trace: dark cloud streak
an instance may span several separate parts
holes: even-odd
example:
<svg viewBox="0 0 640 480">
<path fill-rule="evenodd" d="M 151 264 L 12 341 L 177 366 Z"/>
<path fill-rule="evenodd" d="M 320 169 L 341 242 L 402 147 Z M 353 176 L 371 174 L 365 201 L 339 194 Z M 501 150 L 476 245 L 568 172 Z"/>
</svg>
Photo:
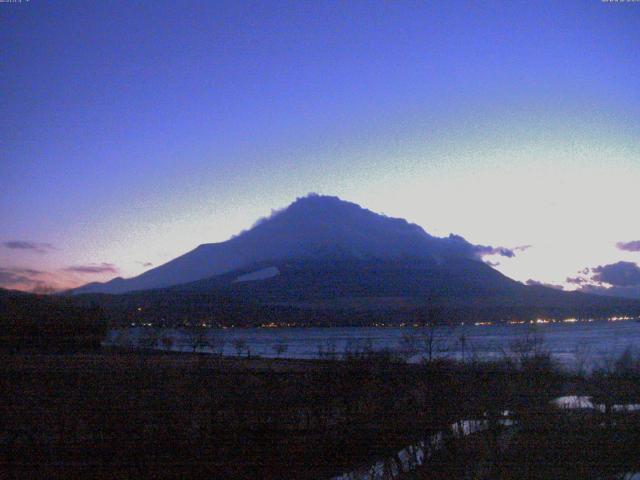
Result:
<svg viewBox="0 0 640 480">
<path fill-rule="evenodd" d="M 14 241 L 7 241 L 2 243 L 2 246 L 9 249 L 18 250 L 27 250 L 32 251 L 43 254 L 48 252 L 54 249 L 53 245 L 49 243 L 34 242 L 26 241 L 12 240 Z"/>
<path fill-rule="evenodd" d="M 67 272 L 85 274 L 93 274 L 112 273 L 117 274 L 119 270 L 114 264 L 108 263 L 100 263 L 102 264 L 97 264 L 77 265 L 68 267 L 63 270 Z"/>
<path fill-rule="evenodd" d="M 503 247 L 496 247 L 479 245 L 475 245 L 474 248 L 476 254 L 480 257 L 492 255 L 497 255 L 510 258 L 514 257 L 515 253 L 514 249 Z"/>
<path fill-rule="evenodd" d="M 640 268 L 636 263 L 621 261 L 616 263 L 596 267 L 591 269 L 593 273 L 592 280 L 601 283 L 606 283 L 618 287 L 626 287 L 636 285 L 640 285 Z"/>
<path fill-rule="evenodd" d="M 9 285 L 21 283 L 32 283 L 33 279 L 28 276 L 22 274 L 11 269 L 6 269 L 0 268 L 0 285 Z"/>
<path fill-rule="evenodd" d="M 602 265 L 592 268 L 586 268 L 580 271 L 576 277 L 567 277 L 566 282 L 579 286 L 578 291 L 585 293 L 632 298 L 640 298 L 640 266 L 632 262 L 620 261 L 612 264 Z"/>
<path fill-rule="evenodd" d="M 634 240 L 636 241 L 622 242 L 618 242 L 616 245 L 617 248 L 624 251 L 635 252 L 640 252 L 640 240 Z"/>
<path fill-rule="evenodd" d="M 473 247 L 475 255 L 481 258 L 485 256 L 495 255 L 504 256 L 502 257 L 512 258 L 516 256 L 516 252 L 524 251 L 532 247 L 528 245 L 519 246 L 511 248 L 499 246 L 498 247 L 479 245 L 474 245 Z"/>
<path fill-rule="evenodd" d="M 12 268 L 0 267 L 0 286 L 9 286 L 21 284 L 29 288 L 31 288 L 43 283 L 38 277 L 47 273 L 42 271 L 28 268 L 10 267 Z"/>
</svg>

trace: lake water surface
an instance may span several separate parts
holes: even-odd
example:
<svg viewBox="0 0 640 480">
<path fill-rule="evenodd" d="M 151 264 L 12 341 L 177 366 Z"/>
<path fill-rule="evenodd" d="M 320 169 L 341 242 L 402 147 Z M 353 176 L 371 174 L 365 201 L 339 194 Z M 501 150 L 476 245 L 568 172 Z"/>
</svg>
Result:
<svg viewBox="0 0 640 480">
<path fill-rule="evenodd" d="M 566 323 L 499 325 L 481 326 L 470 325 L 451 327 L 438 327 L 434 330 L 437 355 L 452 358 L 498 359 L 513 351 L 515 342 L 533 336 L 542 340 L 544 349 L 550 352 L 553 358 L 567 367 L 584 366 L 591 369 L 620 356 L 627 348 L 634 350 L 640 346 L 640 321 L 601 321 Z M 253 356 L 313 359 L 328 351 L 340 355 L 346 351 L 363 348 L 401 350 L 407 345 L 402 338 L 419 333 L 422 329 L 410 327 L 333 327 L 329 328 L 273 328 L 209 330 L 207 335 L 224 343 L 224 355 L 236 355 L 238 343 L 244 343 Z M 159 337 L 172 337 L 171 350 L 189 351 L 193 349 L 190 336 L 177 328 L 159 331 Z M 125 335 L 114 330 L 110 333 L 106 343 L 111 344 L 121 342 L 124 336 L 134 345 L 146 334 L 148 327 L 131 327 Z M 274 347 L 280 343 L 287 349 L 279 354 Z M 416 354 L 411 360 L 417 362 L 420 358 Z M 156 347 L 162 348 L 159 340 Z M 201 351 L 211 351 L 206 347 Z"/>
</svg>

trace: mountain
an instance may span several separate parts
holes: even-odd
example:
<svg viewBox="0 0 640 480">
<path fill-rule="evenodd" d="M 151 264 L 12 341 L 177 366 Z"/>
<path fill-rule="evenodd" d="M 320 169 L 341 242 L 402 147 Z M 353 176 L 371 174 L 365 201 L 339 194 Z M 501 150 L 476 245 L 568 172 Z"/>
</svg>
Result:
<svg viewBox="0 0 640 480">
<path fill-rule="evenodd" d="M 73 291 L 80 306 L 103 305 L 114 319 L 125 322 L 162 322 L 176 324 L 196 319 L 221 325 L 254 325 L 272 321 L 304 325 L 331 324 L 367 325 L 380 321 L 415 321 L 434 309 L 440 312 L 440 321 L 495 320 L 549 316 L 600 317 L 614 315 L 640 315 L 640 301 L 558 290 L 538 285 L 529 286 L 508 278 L 482 261 L 482 254 L 495 253 L 510 256 L 514 253 L 506 248 L 474 245 L 456 235 L 440 238 L 428 234 L 420 227 L 401 219 L 390 218 L 333 197 L 312 195 L 297 200 L 287 208 L 261 220 L 250 229 L 225 242 L 203 245 L 163 265 L 131 279 L 118 278 L 104 284 L 92 283 Z"/>
<path fill-rule="evenodd" d="M 640 301 L 591 295 L 578 292 L 565 292 L 542 286 L 528 286 L 508 278 L 482 262 L 466 258 L 450 258 L 445 263 L 427 259 L 363 259 L 327 256 L 322 258 L 302 258 L 262 263 L 202 280 L 161 289 L 138 291 L 120 295 L 88 294 L 72 297 L 84 308 L 99 304 L 108 312 L 113 324 L 150 323 L 168 326 L 182 326 L 185 321 L 225 326 L 257 326 L 267 324 L 307 326 L 362 326 L 424 322 L 453 323 L 487 321 L 528 320 L 542 317 L 563 318 L 571 317 L 588 318 L 629 315 L 640 315 Z"/>
<path fill-rule="evenodd" d="M 362 208 L 356 204 L 343 201 L 336 197 L 311 195 L 297 200 L 287 208 L 259 222 L 252 228 L 225 242 L 200 245 L 195 249 L 165 264 L 130 279 L 117 278 L 105 283 L 91 283 L 68 293 L 119 293 L 160 288 L 191 282 L 248 267 L 261 262 L 289 259 L 351 258 L 358 259 L 426 259 L 440 264 L 454 258 L 466 258 L 477 259 L 481 249 L 491 248 L 475 246 L 455 234 L 445 238 L 432 237 L 420 227 L 405 220 L 383 216 Z"/>
<path fill-rule="evenodd" d="M 4 288 L 0 288 L 0 299 L 17 296 L 28 296 L 31 295 L 27 293 L 22 291 L 6 289 Z"/>
<path fill-rule="evenodd" d="M 464 321 L 472 317 L 482 320 L 496 320 L 512 318 L 561 317 L 597 317 L 628 314 L 640 314 L 640 302 L 628 299 L 612 298 L 575 292 L 566 292 L 542 286 L 528 286 L 509 278 L 482 262 L 471 258 L 449 257 L 444 263 L 427 258 L 367 259 L 325 257 L 321 259 L 303 259 L 268 262 L 207 279 L 162 290 L 163 295 L 178 297 L 186 295 L 211 293 L 239 301 L 250 301 L 265 305 L 320 311 L 372 312 L 376 311 L 415 312 L 436 308 L 449 317 Z"/>
<path fill-rule="evenodd" d="M 93 283 L 72 291 L 81 306 L 102 305 L 115 321 L 180 324 L 187 319 L 223 325 L 257 325 L 274 321 L 283 324 L 312 325 L 369 325 L 373 323 L 433 320 L 433 309 L 440 311 L 438 320 L 447 322 L 533 318 L 544 316 L 600 317 L 614 315 L 640 315 L 640 301 L 563 291 L 536 285 L 529 286 L 508 278 L 482 261 L 482 254 L 495 253 L 510 256 L 514 253 L 506 248 L 474 245 L 456 235 L 440 238 L 430 235 L 420 227 L 401 219 L 385 217 L 335 197 L 312 195 L 297 200 L 288 207 L 256 223 L 252 228 L 225 242 L 203 245 L 163 265 L 130 279 L 117 278 L 103 284 Z"/>
</svg>

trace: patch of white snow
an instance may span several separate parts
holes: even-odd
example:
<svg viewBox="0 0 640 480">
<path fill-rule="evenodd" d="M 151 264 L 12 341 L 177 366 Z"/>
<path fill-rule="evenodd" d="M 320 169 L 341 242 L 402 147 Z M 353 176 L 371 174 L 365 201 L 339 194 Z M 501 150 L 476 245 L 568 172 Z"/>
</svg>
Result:
<svg viewBox="0 0 640 480">
<path fill-rule="evenodd" d="M 251 272 L 246 274 L 240 275 L 231 282 L 233 283 L 252 281 L 263 280 L 274 277 L 280 274 L 280 272 L 278 268 L 274 266 L 271 266 Z"/>
</svg>

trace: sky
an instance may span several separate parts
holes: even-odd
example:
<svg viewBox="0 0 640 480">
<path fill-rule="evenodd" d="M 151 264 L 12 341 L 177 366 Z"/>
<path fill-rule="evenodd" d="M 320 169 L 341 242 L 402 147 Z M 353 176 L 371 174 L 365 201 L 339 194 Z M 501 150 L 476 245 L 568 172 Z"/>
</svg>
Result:
<svg viewBox="0 0 640 480">
<path fill-rule="evenodd" d="M 335 195 L 386 215 L 405 218 L 434 235 L 458 234 L 475 244 L 522 248 L 512 257 L 486 257 L 498 270 L 515 279 L 583 289 L 640 289 L 640 226 L 638 215 L 640 175 L 640 2 L 590 0 L 427 1 L 112 1 L 106 2 L 26 0 L 0 4 L 0 113 L 4 123 L 0 135 L 0 286 L 45 293 L 118 276 L 131 277 L 205 243 L 223 241 L 308 192 Z"/>
</svg>

